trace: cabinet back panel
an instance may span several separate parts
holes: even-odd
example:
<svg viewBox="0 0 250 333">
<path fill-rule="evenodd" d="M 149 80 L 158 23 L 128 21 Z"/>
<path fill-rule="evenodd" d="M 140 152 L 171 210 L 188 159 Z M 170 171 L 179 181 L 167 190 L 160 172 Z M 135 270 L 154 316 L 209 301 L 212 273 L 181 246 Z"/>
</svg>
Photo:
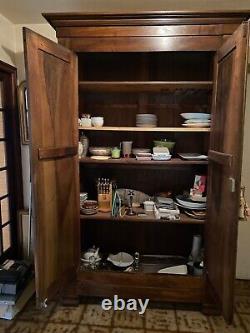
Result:
<svg viewBox="0 0 250 333">
<path fill-rule="evenodd" d="M 196 153 L 208 154 L 209 137 L 209 133 L 177 133 L 169 132 L 171 133 L 149 132 L 144 133 L 142 132 L 116 132 L 88 131 L 90 132 L 85 131 L 84 133 L 89 139 L 90 146 L 108 146 L 110 147 L 119 146 L 120 142 L 125 141 L 133 141 L 133 148 L 153 148 L 153 141 L 156 140 L 167 139 L 176 142 L 173 152 L 174 157 L 178 153 L 189 152 Z"/>
<path fill-rule="evenodd" d="M 82 238 L 82 251 L 94 245 L 100 248 L 100 252 L 107 253 L 116 253 L 122 251 L 128 252 L 132 254 L 137 251 L 141 254 L 154 254 L 173 255 L 188 256 L 191 251 L 193 234 L 203 234 L 203 225 L 189 225 L 167 224 L 159 223 L 127 222 L 116 222 L 102 221 L 98 222 L 94 221 L 85 221 L 81 224 Z"/>
<path fill-rule="evenodd" d="M 185 80 L 208 80 L 212 79 L 212 62 L 213 52 L 171 52 L 125 53 L 121 53 L 117 52 L 113 53 L 104 53 L 79 53 L 79 80 L 107 81 L 126 80 L 174 80 L 178 81 Z M 198 65 L 199 70 L 196 69 Z"/>
<path fill-rule="evenodd" d="M 86 93 L 80 92 L 79 101 L 79 116 L 83 113 L 88 113 L 92 116 L 103 116 L 106 126 L 136 126 L 136 114 L 141 113 L 153 113 L 157 116 L 158 122 L 158 126 L 163 127 L 172 127 L 181 126 L 183 119 L 179 114 L 186 112 L 210 112 L 210 107 L 211 93 L 207 91 L 189 89 L 185 90 L 178 90 L 174 92 L 154 93 Z"/>
<path fill-rule="evenodd" d="M 207 171 L 206 166 L 186 166 L 166 167 L 159 169 L 146 168 L 141 166 L 135 167 L 119 166 L 119 168 L 106 165 L 80 165 L 80 186 L 81 192 L 88 192 L 90 199 L 96 199 L 97 195 L 96 190 L 96 182 L 98 178 L 108 178 L 116 181 L 118 188 L 129 188 L 141 191 L 149 195 L 153 195 L 159 192 L 164 192 L 171 191 L 175 194 L 181 194 L 184 190 L 189 191 L 194 182 L 194 178 L 196 174 L 206 175 Z"/>
</svg>

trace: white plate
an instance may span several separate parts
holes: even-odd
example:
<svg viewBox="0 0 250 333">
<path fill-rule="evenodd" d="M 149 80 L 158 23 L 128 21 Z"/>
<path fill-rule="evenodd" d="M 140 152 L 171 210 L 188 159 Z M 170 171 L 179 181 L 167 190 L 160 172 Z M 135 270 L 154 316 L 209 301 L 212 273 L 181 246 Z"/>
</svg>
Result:
<svg viewBox="0 0 250 333">
<path fill-rule="evenodd" d="M 91 159 L 98 160 L 107 160 L 111 158 L 111 156 L 91 156 Z"/>
<path fill-rule="evenodd" d="M 206 155 L 204 155 L 196 153 L 179 153 L 178 155 L 182 158 L 186 160 L 207 160 L 208 158 L 208 156 Z"/>
<path fill-rule="evenodd" d="M 111 254 L 110 254 L 107 259 L 109 261 L 114 265 L 117 267 L 119 267 L 124 268 L 129 266 L 133 264 L 134 260 L 134 258 L 129 254 L 125 252 L 120 252 L 115 255 Z"/>
<path fill-rule="evenodd" d="M 209 127 L 212 125 L 209 123 L 193 123 L 185 124 L 186 123 L 182 124 L 182 126 L 192 128 L 198 128 Z"/>
<path fill-rule="evenodd" d="M 158 271 L 158 273 L 170 274 L 187 275 L 188 271 L 187 270 L 187 266 L 185 265 L 177 265 L 179 266 L 175 266 L 164 268 Z"/>
<path fill-rule="evenodd" d="M 190 124 L 195 123 L 211 123 L 211 120 L 205 119 L 188 119 L 190 120 L 185 120 L 185 122 L 183 123 L 187 124 L 192 123 Z"/>
<path fill-rule="evenodd" d="M 188 207 L 185 205 L 183 205 L 177 202 L 175 202 L 176 205 L 184 209 L 197 210 L 206 210 L 206 207 L 202 208 L 198 207 L 200 208 L 191 207 L 193 208 Z"/>
<path fill-rule="evenodd" d="M 189 120 L 190 119 L 207 119 L 207 120 L 211 119 L 211 114 L 205 113 L 182 113 L 181 116 L 185 119 Z"/>
<path fill-rule="evenodd" d="M 182 207 L 190 209 L 205 209 L 206 207 L 206 203 L 200 203 L 194 202 L 188 203 L 190 202 L 183 201 L 177 198 L 176 198 L 178 205 L 179 203 Z"/>
</svg>

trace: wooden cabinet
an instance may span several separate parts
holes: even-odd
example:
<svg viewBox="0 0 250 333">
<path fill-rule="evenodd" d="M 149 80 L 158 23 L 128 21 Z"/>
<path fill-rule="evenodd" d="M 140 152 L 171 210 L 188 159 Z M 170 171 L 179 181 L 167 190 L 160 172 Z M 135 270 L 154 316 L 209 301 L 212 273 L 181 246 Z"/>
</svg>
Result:
<svg viewBox="0 0 250 333">
<path fill-rule="evenodd" d="M 54 43 L 28 30 L 24 29 L 27 74 L 28 78 L 32 136 L 31 151 L 33 202 L 33 216 L 35 223 L 35 257 L 38 301 L 42 303 L 53 296 L 58 290 L 70 285 L 71 296 L 89 295 L 102 297 L 117 294 L 124 297 L 148 297 L 152 300 L 200 304 L 204 312 L 221 312 L 229 322 L 232 318 L 240 180 L 247 56 L 248 42 L 248 19 L 250 13 L 240 12 L 191 13 L 187 12 L 151 12 L 128 14 L 44 14 L 46 18 L 56 30 L 59 44 Z M 91 217 L 79 216 L 79 190 L 88 192 L 90 197 L 95 197 L 95 182 L 98 177 L 115 178 L 121 188 L 134 188 L 149 194 L 171 190 L 176 194 L 190 188 L 196 173 L 208 174 L 208 206 L 206 221 L 198 221 L 181 214 L 181 222 L 160 222 L 151 218 L 127 217 L 123 219 L 112 219 L 109 214 L 98 214 Z M 107 252 L 127 251 L 132 253 L 138 251 L 143 254 L 188 256 L 191 248 L 192 236 L 198 233 L 203 235 L 205 251 L 205 273 L 203 277 L 162 275 L 144 270 L 134 273 L 106 271 L 84 271 L 79 268 L 80 252 L 95 244 Z M 94 161 L 88 158 L 78 160 L 77 149 L 79 130 L 76 120 L 81 112 L 105 116 L 105 126 L 97 129 L 89 128 L 84 129 L 92 145 L 105 145 L 114 146 L 124 140 L 132 140 L 137 147 L 146 147 L 152 145 L 153 140 L 167 138 L 176 141 L 175 152 L 190 152 L 209 153 L 209 162 L 192 162 L 180 160 L 177 155 L 169 162 L 122 160 Z M 201 111 L 212 112 L 211 128 L 182 128 L 180 113 Z M 157 114 L 159 128 L 135 128 L 135 114 L 151 112 Z"/>
</svg>

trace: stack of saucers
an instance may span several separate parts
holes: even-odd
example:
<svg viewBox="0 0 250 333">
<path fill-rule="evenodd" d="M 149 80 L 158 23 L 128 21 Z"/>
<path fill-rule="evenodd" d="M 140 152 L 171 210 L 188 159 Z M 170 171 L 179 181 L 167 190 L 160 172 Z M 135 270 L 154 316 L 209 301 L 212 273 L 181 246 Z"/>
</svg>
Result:
<svg viewBox="0 0 250 333">
<path fill-rule="evenodd" d="M 210 127 L 211 121 L 211 115 L 207 113 L 182 113 L 181 115 L 185 120 L 182 126 L 187 127 L 196 128 Z"/>
<path fill-rule="evenodd" d="M 83 202 L 81 206 L 81 210 L 80 208 L 82 214 L 87 215 L 92 215 L 97 213 L 98 209 L 98 205 L 97 201 L 93 200 L 87 200 Z"/>
<path fill-rule="evenodd" d="M 136 117 L 136 126 L 139 127 L 156 127 L 157 125 L 157 116 L 153 114 L 137 114 Z"/>
</svg>

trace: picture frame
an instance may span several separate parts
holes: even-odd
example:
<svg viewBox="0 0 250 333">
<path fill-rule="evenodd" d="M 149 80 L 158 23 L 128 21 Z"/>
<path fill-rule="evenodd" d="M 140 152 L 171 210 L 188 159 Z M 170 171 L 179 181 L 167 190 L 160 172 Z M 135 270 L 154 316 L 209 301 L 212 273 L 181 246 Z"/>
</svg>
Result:
<svg viewBox="0 0 250 333">
<path fill-rule="evenodd" d="M 18 105 L 19 111 L 20 125 L 20 129 L 21 143 L 24 145 L 28 145 L 30 140 L 29 127 L 29 115 L 28 104 L 27 87 L 27 83 L 26 81 L 22 81 L 19 86 L 18 89 Z"/>
</svg>

